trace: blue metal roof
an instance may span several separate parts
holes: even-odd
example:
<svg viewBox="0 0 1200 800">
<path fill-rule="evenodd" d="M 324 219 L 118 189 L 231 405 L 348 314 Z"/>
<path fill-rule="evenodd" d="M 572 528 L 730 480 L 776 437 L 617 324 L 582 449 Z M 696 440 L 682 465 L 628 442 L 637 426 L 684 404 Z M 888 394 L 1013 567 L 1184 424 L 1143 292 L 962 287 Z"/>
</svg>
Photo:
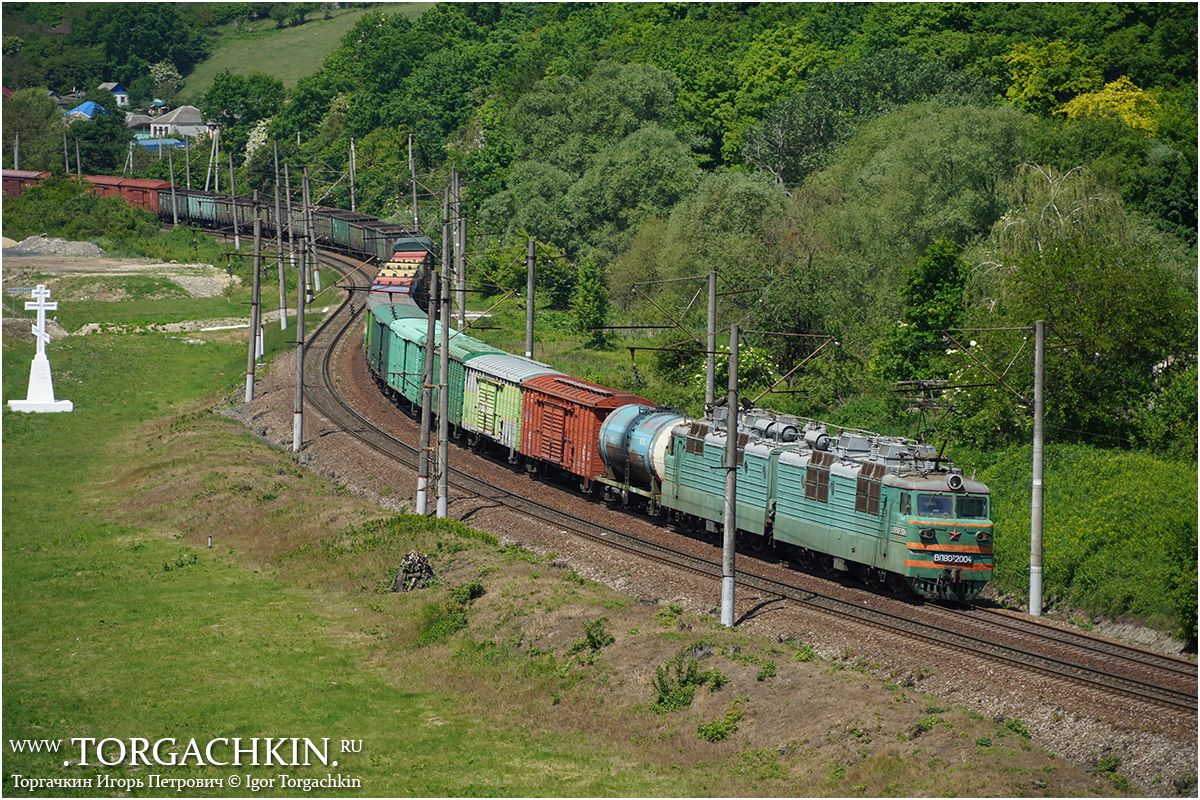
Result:
<svg viewBox="0 0 1200 800">
<path fill-rule="evenodd" d="M 90 118 L 95 116 L 96 112 L 98 111 L 108 117 L 108 112 L 101 106 L 92 101 L 87 101 L 65 113 L 69 114 L 78 112 L 83 114 Z"/>
</svg>

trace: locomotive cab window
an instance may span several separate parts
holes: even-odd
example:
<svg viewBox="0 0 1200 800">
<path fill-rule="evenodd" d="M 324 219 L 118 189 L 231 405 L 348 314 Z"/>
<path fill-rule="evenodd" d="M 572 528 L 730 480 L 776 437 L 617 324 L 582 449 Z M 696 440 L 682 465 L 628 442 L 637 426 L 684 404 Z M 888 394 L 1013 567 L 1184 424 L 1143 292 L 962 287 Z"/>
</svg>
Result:
<svg viewBox="0 0 1200 800">
<path fill-rule="evenodd" d="M 976 519 L 983 519 L 987 518 L 987 499 L 985 496 L 973 495 L 968 495 L 957 498 L 957 515 L 959 518 Z"/>
<path fill-rule="evenodd" d="M 899 513 L 905 515 L 910 514 L 912 510 L 911 497 L 912 496 L 906 492 L 901 494 L 900 503 L 900 508 Z"/>
<path fill-rule="evenodd" d="M 949 518 L 953 516 L 953 502 L 954 498 L 942 495 L 920 494 L 917 500 L 917 512 L 918 516 Z"/>
</svg>

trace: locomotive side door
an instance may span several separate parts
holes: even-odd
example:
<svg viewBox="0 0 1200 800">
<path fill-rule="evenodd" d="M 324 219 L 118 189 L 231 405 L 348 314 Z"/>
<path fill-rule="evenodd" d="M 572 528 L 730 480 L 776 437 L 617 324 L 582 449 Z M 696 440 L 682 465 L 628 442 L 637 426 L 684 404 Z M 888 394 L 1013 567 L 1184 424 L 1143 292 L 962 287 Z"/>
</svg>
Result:
<svg viewBox="0 0 1200 800">
<path fill-rule="evenodd" d="M 885 483 L 883 487 L 883 497 L 886 504 L 884 518 L 885 530 L 881 550 L 881 565 L 893 572 L 903 573 L 905 569 L 904 564 L 907 554 L 908 529 L 907 518 L 911 513 L 911 494 L 895 486 L 890 486 Z"/>
</svg>

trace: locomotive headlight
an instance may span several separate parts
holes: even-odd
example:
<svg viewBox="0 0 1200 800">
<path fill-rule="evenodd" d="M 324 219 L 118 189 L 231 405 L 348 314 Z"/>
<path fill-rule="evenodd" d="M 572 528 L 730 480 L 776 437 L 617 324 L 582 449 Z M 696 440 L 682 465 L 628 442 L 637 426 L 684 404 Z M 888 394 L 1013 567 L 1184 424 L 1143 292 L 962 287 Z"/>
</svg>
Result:
<svg viewBox="0 0 1200 800">
<path fill-rule="evenodd" d="M 990 541 L 991 537 L 990 533 L 984 531 L 980 531 L 975 534 L 975 538 L 980 542 L 985 542 Z"/>
<path fill-rule="evenodd" d="M 933 541 L 936 537 L 936 531 L 933 529 L 921 529 L 919 533 L 921 539 L 926 540 Z"/>
</svg>

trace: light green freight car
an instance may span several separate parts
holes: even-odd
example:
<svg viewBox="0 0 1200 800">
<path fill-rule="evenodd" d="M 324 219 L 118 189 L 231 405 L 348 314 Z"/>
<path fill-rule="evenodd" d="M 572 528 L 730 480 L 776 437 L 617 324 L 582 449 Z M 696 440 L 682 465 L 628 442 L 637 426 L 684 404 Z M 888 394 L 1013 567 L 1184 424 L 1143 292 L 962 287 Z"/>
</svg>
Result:
<svg viewBox="0 0 1200 800">
<path fill-rule="evenodd" d="M 405 302 L 394 302 L 390 296 L 379 297 L 370 295 L 367 304 L 367 315 L 364 333 L 364 350 L 368 365 L 373 375 L 380 384 L 386 386 L 390 394 L 399 394 L 396 388 L 400 377 L 394 374 L 395 364 L 393 359 L 394 339 L 390 326 L 399 319 L 417 319 L 424 320 L 424 314 L 415 303 L 405 298 Z"/>
<path fill-rule="evenodd" d="M 392 351 L 390 355 L 395 380 L 388 383 L 405 398 L 413 408 L 420 408 L 424 381 L 427 323 L 426 319 L 403 319 L 390 324 L 390 329 L 393 336 Z M 462 333 L 451 332 L 449 336 L 448 422 L 457 426 L 461 424 L 465 378 L 464 363 L 480 355 L 504 353 L 504 352 Z M 439 357 L 442 323 L 436 322 L 435 327 L 434 384 L 438 382 Z M 434 410 L 438 409 L 439 393 L 436 387 L 431 395 Z"/>
<path fill-rule="evenodd" d="M 527 379 L 550 374 L 557 375 L 563 374 L 549 366 L 530 359 L 505 353 L 479 355 L 465 363 L 465 389 L 463 399 L 462 424 L 473 446 L 481 439 L 489 440 L 509 450 L 510 460 L 515 459 L 521 440 L 521 424 L 523 404 L 522 383 Z"/>
</svg>

